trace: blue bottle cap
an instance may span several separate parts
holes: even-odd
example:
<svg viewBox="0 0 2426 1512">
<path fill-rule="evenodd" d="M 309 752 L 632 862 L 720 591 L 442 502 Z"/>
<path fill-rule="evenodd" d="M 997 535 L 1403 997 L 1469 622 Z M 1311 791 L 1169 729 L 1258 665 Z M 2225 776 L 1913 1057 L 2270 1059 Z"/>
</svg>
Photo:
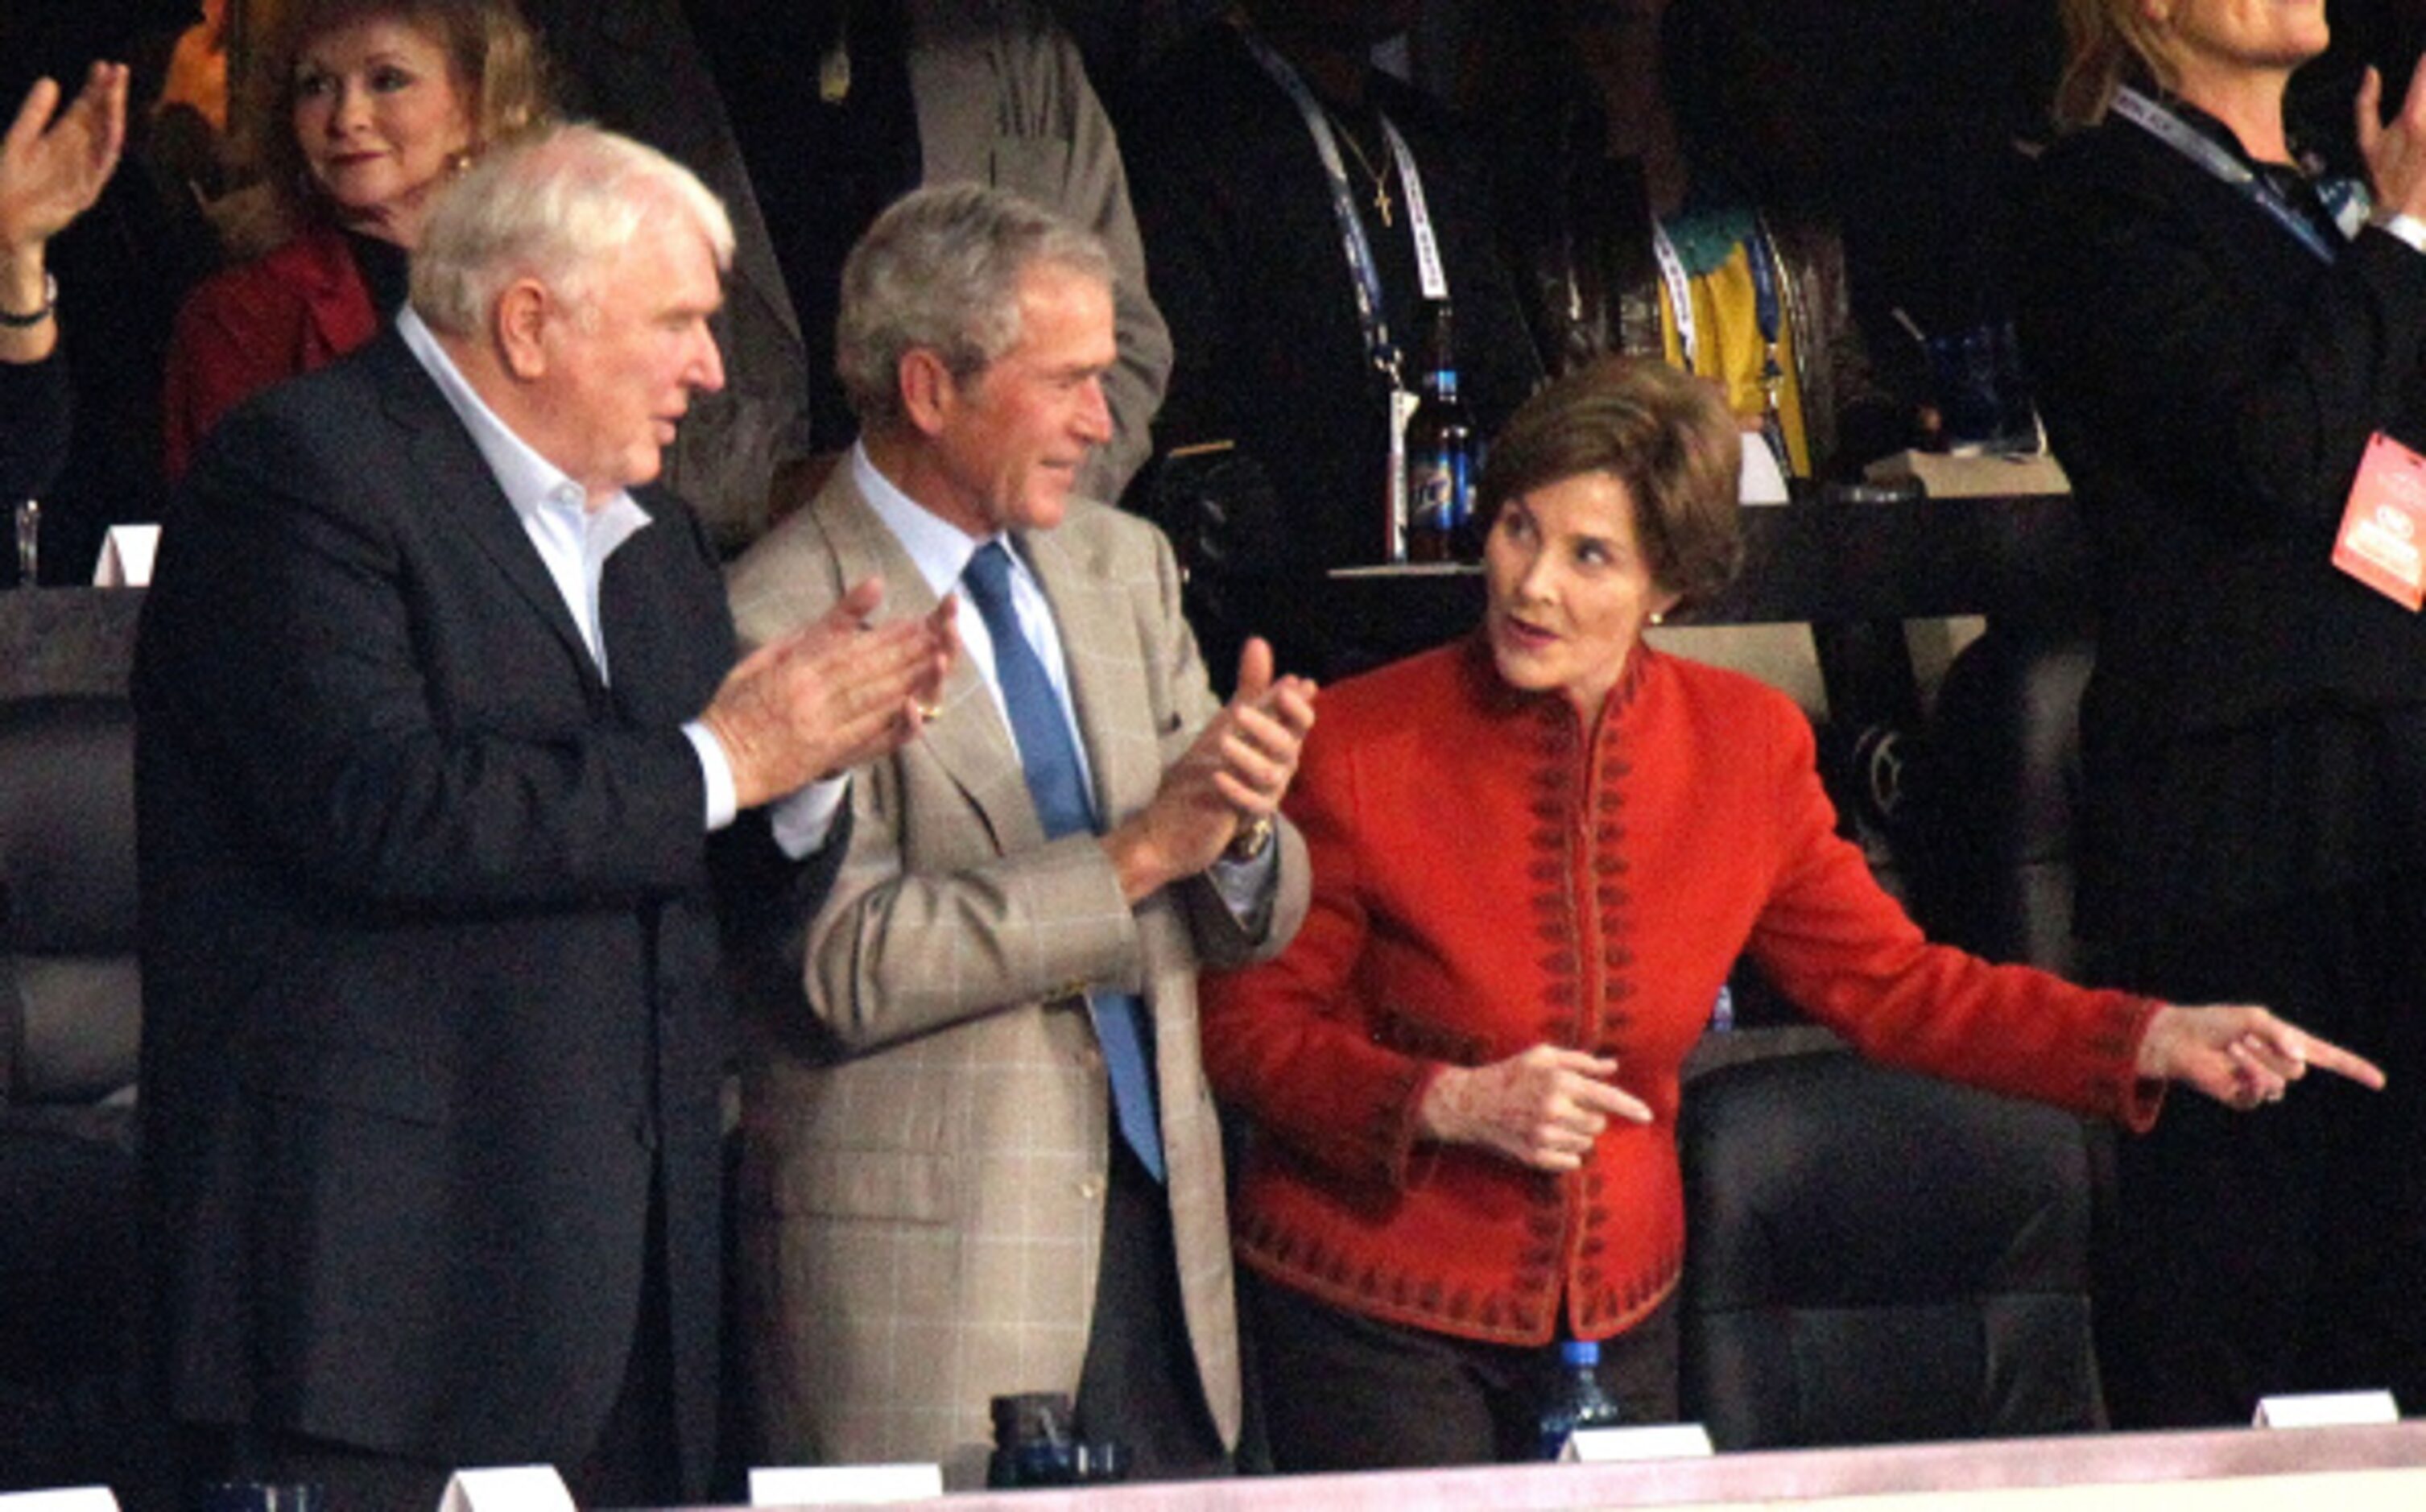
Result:
<svg viewBox="0 0 2426 1512">
<path fill-rule="evenodd" d="M 1599 1360 L 1599 1344 L 1593 1341 L 1567 1340 L 1561 1344 L 1561 1357 L 1563 1363 L 1569 1366 L 1596 1366 Z"/>
</svg>

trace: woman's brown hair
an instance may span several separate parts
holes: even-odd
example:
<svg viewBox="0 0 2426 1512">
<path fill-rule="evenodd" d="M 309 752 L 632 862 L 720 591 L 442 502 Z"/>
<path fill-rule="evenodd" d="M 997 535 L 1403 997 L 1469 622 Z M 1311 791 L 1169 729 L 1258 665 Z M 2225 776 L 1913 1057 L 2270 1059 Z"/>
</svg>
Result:
<svg viewBox="0 0 2426 1512">
<path fill-rule="evenodd" d="M 1486 530 L 1504 502 L 1570 477 L 1601 471 L 1622 480 L 1633 504 L 1636 532 L 1656 585 L 1690 603 L 1711 597 L 1731 580 L 1741 562 L 1742 547 L 1738 511 L 1742 442 L 1736 421 L 1714 384 L 1648 358 L 1609 357 L 1579 368 L 1549 384 L 1523 405 L 1492 444 L 1478 495 L 1478 516 Z"/>
</svg>

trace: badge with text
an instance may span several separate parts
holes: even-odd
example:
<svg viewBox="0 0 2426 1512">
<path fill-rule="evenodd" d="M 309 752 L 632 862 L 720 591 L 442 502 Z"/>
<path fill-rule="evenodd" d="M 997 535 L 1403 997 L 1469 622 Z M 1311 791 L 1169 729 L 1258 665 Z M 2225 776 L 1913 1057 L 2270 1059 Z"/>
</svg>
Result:
<svg viewBox="0 0 2426 1512">
<path fill-rule="evenodd" d="M 2332 556 L 2336 567 L 2414 612 L 2426 603 L 2426 458 L 2379 431 L 2371 440 L 2353 485 Z"/>
</svg>

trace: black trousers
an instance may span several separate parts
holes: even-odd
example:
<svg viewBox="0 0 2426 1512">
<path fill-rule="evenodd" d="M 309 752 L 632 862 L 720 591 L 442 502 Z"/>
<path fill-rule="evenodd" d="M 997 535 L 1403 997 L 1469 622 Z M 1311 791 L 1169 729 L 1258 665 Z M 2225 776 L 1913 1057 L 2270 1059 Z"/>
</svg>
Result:
<svg viewBox="0 0 2426 1512">
<path fill-rule="evenodd" d="M 1261 1404 L 1275 1470 L 1289 1473 L 1524 1461 L 1536 1456 L 1538 1413 L 1559 1371 L 1556 1347 L 1492 1344 L 1378 1320 L 1339 1309 L 1261 1277 L 1251 1277 L 1247 1289 Z M 1674 1295 L 1633 1328 L 1603 1343 L 1598 1375 L 1631 1424 L 1667 1423 L 1676 1420 L 1678 1326 Z"/>
<path fill-rule="evenodd" d="M 1166 1189 L 1149 1174 L 1115 1128 L 1095 1301 L 1076 1407 L 1078 1428 L 1090 1441 L 1118 1440 L 1129 1451 L 1132 1480 L 1184 1479 L 1229 1474 L 1233 1463 L 1216 1429 L 1197 1372 L 1184 1311 Z"/>
<path fill-rule="evenodd" d="M 616 1398 L 593 1450 L 578 1464 L 559 1467 L 576 1504 L 582 1506 L 671 1505 L 686 1501 L 672 1394 L 672 1351 L 661 1194 L 653 1187 L 639 1323 Z M 202 1488 L 214 1483 L 309 1484 L 323 1488 L 329 1512 L 432 1512 L 457 1467 L 281 1430 L 237 1425 L 186 1428 L 181 1456 L 188 1500 L 199 1501 Z"/>
<path fill-rule="evenodd" d="M 2127 985 L 2184 1003 L 2256 1001 L 2383 1064 L 2391 1085 L 2379 1095 L 2321 1073 L 2296 1084 L 2284 1102 L 2240 1114 L 2177 1088 L 2150 1135 L 2118 1140 L 2114 1231 L 2101 1256 L 2096 1300 L 2102 1373 L 2115 1426 L 2136 1428 L 2246 1423 L 2263 1394 L 2390 1388 L 2407 1413 L 2426 1411 L 2426 878 L 2409 878 L 2290 902 L 2257 914 L 2223 919 L 2116 963 Z"/>
</svg>

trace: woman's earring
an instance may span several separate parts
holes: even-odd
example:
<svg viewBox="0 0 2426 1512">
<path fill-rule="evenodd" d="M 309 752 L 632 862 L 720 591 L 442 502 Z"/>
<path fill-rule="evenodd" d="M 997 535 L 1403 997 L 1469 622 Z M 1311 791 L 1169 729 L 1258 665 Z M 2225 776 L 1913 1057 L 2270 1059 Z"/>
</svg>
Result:
<svg viewBox="0 0 2426 1512">
<path fill-rule="evenodd" d="M 445 169 L 448 178 L 460 178 L 473 167 L 477 159 L 473 151 L 467 148 L 458 150 L 448 154 L 445 161 Z"/>
</svg>

